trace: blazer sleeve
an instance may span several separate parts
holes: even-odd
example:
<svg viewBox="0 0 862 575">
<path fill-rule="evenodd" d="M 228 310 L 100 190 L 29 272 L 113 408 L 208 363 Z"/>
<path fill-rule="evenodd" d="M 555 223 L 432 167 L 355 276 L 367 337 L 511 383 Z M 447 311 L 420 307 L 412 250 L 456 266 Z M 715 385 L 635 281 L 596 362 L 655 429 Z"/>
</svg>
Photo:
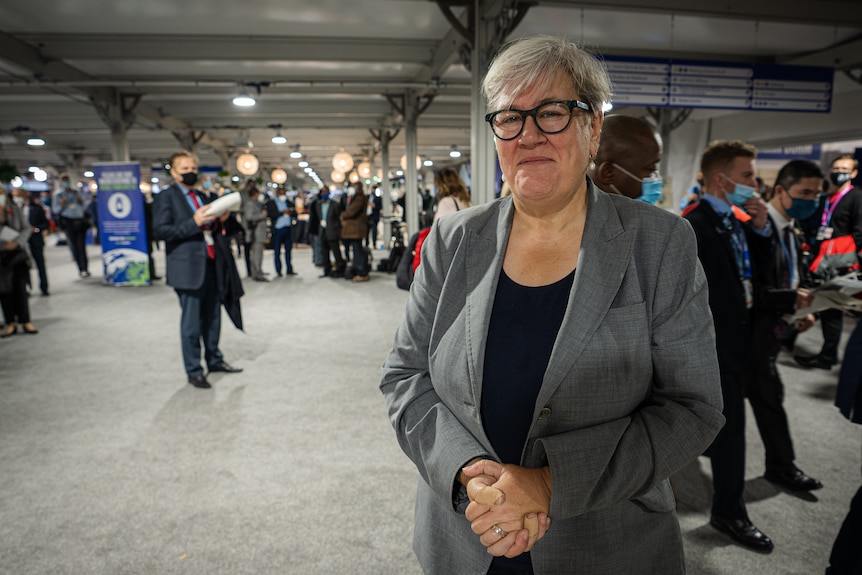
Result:
<svg viewBox="0 0 862 575">
<path fill-rule="evenodd" d="M 457 476 L 461 468 L 474 457 L 489 457 L 489 453 L 441 399 L 436 392 L 429 374 L 429 351 L 431 335 L 449 259 L 442 248 L 438 227 L 434 226 L 424 245 L 423 263 L 413 284 L 403 320 L 395 335 L 393 347 L 384 363 L 380 388 L 384 396 L 389 416 L 401 448 L 416 466 L 422 478 L 445 501 L 451 502 Z"/>
<path fill-rule="evenodd" d="M 195 222 L 193 216 L 182 213 L 176 199 L 173 188 L 170 188 L 155 196 L 153 204 L 153 230 L 156 239 L 168 242 L 174 242 L 202 234 L 201 228 Z M 183 197 L 179 200 L 185 201 Z"/>
<path fill-rule="evenodd" d="M 644 273 L 655 281 L 645 292 L 645 303 L 649 312 L 649 333 L 652 379 L 648 394 L 629 415 L 611 417 L 605 422 L 545 436 L 538 439 L 552 472 L 553 488 L 550 516 L 560 518 L 574 517 L 629 499 L 636 499 L 651 509 L 667 511 L 673 508 L 673 497 L 666 483 L 667 478 L 703 453 L 723 426 L 722 399 L 713 327 L 708 301 L 706 279 L 696 255 L 695 240 L 690 227 L 680 218 L 661 249 L 662 256 L 650 259 L 653 273 Z M 623 382 L 608 381 L 607 385 L 623 386 Z"/>
</svg>

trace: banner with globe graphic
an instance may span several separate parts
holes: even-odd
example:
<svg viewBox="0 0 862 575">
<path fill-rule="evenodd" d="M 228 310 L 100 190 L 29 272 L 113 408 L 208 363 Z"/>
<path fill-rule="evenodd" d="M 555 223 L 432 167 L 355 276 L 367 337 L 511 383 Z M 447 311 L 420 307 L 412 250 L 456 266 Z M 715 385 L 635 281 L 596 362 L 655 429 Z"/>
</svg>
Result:
<svg viewBox="0 0 862 575">
<path fill-rule="evenodd" d="M 97 199 L 99 232 L 101 240 L 104 278 L 105 283 L 118 286 L 145 286 L 151 284 L 149 267 L 143 196 L 140 190 L 140 166 L 136 163 L 96 163 L 93 167 L 95 181 L 98 187 Z"/>
</svg>

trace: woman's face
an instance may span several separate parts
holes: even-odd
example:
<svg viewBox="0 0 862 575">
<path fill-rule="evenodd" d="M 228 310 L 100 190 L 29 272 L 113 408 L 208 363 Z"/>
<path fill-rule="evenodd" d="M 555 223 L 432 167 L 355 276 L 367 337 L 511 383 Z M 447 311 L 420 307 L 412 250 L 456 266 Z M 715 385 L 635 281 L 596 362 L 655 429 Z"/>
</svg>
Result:
<svg viewBox="0 0 862 575">
<path fill-rule="evenodd" d="M 597 152 L 603 117 L 601 113 L 592 116 L 575 108 L 570 125 L 560 133 L 546 134 L 538 129 L 532 117 L 527 118 L 522 132 L 517 138 L 510 140 L 494 139 L 502 171 L 516 199 L 526 202 L 539 200 L 564 201 L 572 196 L 585 185 L 585 175 L 589 162 L 589 157 Z M 511 107 L 522 110 L 529 110 L 547 101 L 580 99 L 567 75 L 559 74 L 548 90 L 534 89 L 521 93 L 515 99 Z"/>
</svg>

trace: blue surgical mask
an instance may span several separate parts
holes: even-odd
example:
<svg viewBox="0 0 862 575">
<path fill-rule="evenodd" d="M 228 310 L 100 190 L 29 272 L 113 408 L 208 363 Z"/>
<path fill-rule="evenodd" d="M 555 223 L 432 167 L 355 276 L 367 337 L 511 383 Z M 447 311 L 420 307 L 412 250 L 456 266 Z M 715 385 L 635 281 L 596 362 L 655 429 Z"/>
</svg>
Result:
<svg viewBox="0 0 862 575">
<path fill-rule="evenodd" d="M 320 199 L 323 200 L 328 200 L 330 196 L 328 193 L 321 193 L 320 195 Z"/>
<path fill-rule="evenodd" d="M 204 189 L 208 190 L 212 188 L 212 184 L 211 181 L 207 180 L 203 182 L 203 185 Z"/>
<path fill-rule="evenodd" d="M 640 196 L 635 199 L 653 205 L 660 199 L 663 185 L 663 178 L 659 175 L 652 176 L 647 178 L 640 178 L 631 173 L 614 162 L 614 166 L 628 176 L 642 183 L 642 191 Z"/>
<path fill-rule="evenodd" d="M 741 184 L 735 182 L 725 175 L 721 174 L 726 179 L 735 185 L 733 193 L 725 193 L 727 202 L 738 207 L 740 207 L 750 198 L 754 196 L 755 192 L 755 188 Z"/>
</svg>

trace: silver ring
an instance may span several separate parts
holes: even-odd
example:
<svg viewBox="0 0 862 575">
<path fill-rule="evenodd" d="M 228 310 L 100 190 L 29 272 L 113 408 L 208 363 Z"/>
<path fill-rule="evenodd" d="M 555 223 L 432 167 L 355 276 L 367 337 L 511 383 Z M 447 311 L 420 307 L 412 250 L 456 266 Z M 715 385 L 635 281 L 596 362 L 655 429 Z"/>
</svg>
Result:
<svg viewBox="0 0 862 575">
<path fill-rule="evenodd" d="M 496 524 L 492 525 L 492 530 L 496 532 L 501 538 L 506 536 L 506 532 Z"/>
</svg>

